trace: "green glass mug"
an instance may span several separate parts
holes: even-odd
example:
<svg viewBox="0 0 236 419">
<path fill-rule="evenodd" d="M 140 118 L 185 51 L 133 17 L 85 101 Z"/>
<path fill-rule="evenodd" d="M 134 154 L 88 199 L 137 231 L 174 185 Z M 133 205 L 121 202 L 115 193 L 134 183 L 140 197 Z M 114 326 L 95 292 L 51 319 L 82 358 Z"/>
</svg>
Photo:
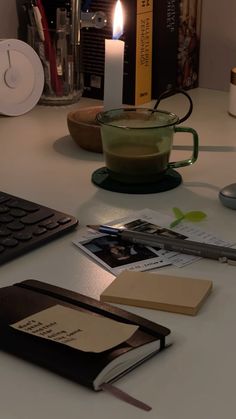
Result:
<svg viewBox="0 0 236 419">
<path fill-rule="evenodd" d="M 177 126 L 180 121 L 178 116 L 170 112 L 152 109 L 140 108 L 125 108 L 123 109 L 116 109 L 102 112 L 97 115 L 97 120 L 101 126 L 101 135 L 106 167 L 111 178 L 122 183 L 145 183 L 156 182 L 161 179 L 168 169 L 173 169 L 191 165 L 198 159 L 198 134 L 193 128 Z M 176 132 L 187 133 L 192 134 L 193 144 L 192 156 L 188 159 L 174 162 L 169 161 L 173 143 L 173 137 Z"/>
</svg>

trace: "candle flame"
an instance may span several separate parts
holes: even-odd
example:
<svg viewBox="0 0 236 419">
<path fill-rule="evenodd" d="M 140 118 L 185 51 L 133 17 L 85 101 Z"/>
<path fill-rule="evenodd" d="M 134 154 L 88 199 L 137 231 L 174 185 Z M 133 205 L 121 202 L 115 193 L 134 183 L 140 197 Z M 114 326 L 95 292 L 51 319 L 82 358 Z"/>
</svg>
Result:
<svg viewBox="0 0 236 419">
<path fill-rule="evenodd" d="M 124 23 L 123 22 L 123 15 L 122 6 L 120 0 L 118 0 L 115 7 L 114 17 L 113 24 L 113 39 L 118 39 L 122 36 L 123 32 L 123 27 Z"/>
</svg>

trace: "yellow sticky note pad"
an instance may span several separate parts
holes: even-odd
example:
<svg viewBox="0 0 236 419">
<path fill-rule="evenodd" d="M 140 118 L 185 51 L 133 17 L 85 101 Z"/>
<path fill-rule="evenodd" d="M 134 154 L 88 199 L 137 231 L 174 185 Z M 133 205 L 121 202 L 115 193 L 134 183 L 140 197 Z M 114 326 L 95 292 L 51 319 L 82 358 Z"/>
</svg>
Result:
<svg viewBox="0 0 236 419">
<path fill-rule="evenodd" d="M 156 273 L 139 272 L 129 271 L 123 271 L 100 296 L 100 300 L 104 302 L 109 302 L 136 306 L 191 315 L 195 315 L 211 291 L 212 287 L 212 281 L 208 280 L 186 277 L 181 277 Z"/>
</svg>

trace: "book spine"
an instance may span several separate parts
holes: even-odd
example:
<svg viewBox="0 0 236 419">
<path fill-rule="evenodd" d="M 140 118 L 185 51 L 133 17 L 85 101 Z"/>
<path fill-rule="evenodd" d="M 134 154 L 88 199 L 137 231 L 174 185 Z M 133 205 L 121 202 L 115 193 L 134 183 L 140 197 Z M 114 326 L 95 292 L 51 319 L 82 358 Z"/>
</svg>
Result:
<svg viewBox="0 0 236 419">
<path fill-rule="evenodd" d="M 152 79 L 152 98 L 154 99 L 158 98 L 161 93 L 168 89 L 176 87 L 177 79 L 177 66 L 178 44 L 178 34 L 179 12 L 179 0 L 153 0 L 153 56 Z"/>
<path fill-rule="evenodd" d="M 198 86 L 199 74 L 199 60 L 200 42 L 201 18 L 202 0 L 182 0 L 180 5 L 179 28 L 178 55 L 177 86 L 184 89 L 194 88 Z"/>
<path fill-rule="evenodd" d="M 136 31 L 136 63 L 135 86 L 135 104 L 140 105 L 149 102 L 151 99 L 152 91 L 151 93 L 152 85 L 152 43 L 153 21 L 153 0 L 137 0 Z"/>
<path fill-rule="evenodd" d="M 123 98 L 124 103 L 138 106 L 139 105 L 149 102 L 151 98 L 152 60 L 152 24 L 153 0 L 123 0 L 125 15 L 124 35 L 125 47 L 124 79 Z"/>
</svg>

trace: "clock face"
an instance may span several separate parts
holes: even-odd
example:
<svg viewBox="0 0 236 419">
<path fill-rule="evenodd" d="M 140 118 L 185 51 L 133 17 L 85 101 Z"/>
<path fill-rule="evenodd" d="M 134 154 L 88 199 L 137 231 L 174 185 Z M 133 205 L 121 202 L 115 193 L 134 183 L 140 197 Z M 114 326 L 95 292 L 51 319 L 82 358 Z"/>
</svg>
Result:
<svg viewBox="0 0 236 419">
<path fill-rule="evenodd" d="M 44 84 L 44 74 L 41 62 L 34 50 L 27 44 L 21 41 L 13 39 L 0 41 L 0 113 L 11 116 L 23 114 L 33 108 L 40 98 Z"/>
</svg>

